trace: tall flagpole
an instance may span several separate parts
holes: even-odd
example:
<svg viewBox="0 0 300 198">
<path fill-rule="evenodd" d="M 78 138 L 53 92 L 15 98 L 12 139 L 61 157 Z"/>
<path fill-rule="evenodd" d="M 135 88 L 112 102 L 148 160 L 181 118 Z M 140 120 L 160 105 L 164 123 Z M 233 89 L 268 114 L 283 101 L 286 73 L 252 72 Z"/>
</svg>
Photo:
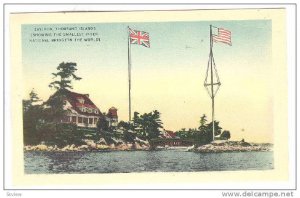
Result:
<svg viewBox="0 0 300 198">
<path fill-rule="evenodd" d="M 131 121 L 131 50 L 130 35 L 129 26 L 127 27 L 128 29 L 128 82 L 129 88 L 128 86 L 129 90 L 128 88 L 129 93 L 128 91 L 129 95 L 129 121 Z"/>
<path fill-rule="evenodd" d="M 222 28 L 221 31 L 218 27 L 218 35 L 213 35 L 212 32 L 212 27 L 215 27 L 211 25 L 210 26 L 210 50 L 208 63 L 207 67 L 206 76 L 204 83 L 205 88 L 207 89 L 208 93 L 211 98 L 212 102 L 212 141 L 216 140 L 215 139 L 215 115 L 214 100 L 215 96 L 221 85 L 216 67 L 214 60 L 213 53 L 213 45 L 215 37 L 217 42 L 222 42 L 231 45 L 231 32 Z M 209 68 L 210 70 L 210 76 L 211 74 L 210 80 L 210 84 L 208 79 L 209 73 Z M 214 74 L 216 75 L 215 78 L 216 78 L 214 83 Z M 214 91 L 214 86 L 217 86 L 215 90 Z M 214 69 L 215 71 L 212 70 Z"/>
<path fill-rule="evenodd" d="M 214 141 L 215 132 L 214 121 L 214 91 L 213 70 L 213 53 L 212 49 L 213 45 L 212 30 L 212 25 L 210 25 L 210 61 L 211 77 L 211 91 L 212 107 L 212 127 L 213 131 L 212 136 L 212 141 Z"/>
</svg>

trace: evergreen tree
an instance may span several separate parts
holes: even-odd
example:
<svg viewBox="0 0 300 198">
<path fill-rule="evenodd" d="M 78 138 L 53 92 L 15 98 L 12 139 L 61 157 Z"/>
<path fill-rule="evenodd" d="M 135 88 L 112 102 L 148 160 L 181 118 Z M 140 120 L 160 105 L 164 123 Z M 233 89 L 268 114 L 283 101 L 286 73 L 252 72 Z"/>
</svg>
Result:
<svg viewBox="0 0 300 198">
<path fill-rule="evenodd" d="M 57 68 L 58 72 L 54 73 L 51 74 L 56 78 L 58 77 L 59 79 L 52 82 L 49 85 L 50 88 L 54 88 L 58 90 L 70 89 L 74 89 L 73 88 L 71 84 L 72 79 L 75 80 L 79 80 L 83 79 L 74 74 L 77 70 L 77 64 L 72 62 L 66 62 L 68 63 L 61 62 Z"/>
<path fill-rule="evenodd" d="M 160 129 L 162 129 L 162 122 L 160 119 L 160 114 L 157 110 L 153 110 L 155 111 L 149 113 L 145 113 L 141 115 L 137 112 L 134 113 L 134 117 L 133 121 L 135 129 L 140 137 L 140 138 L 149 140 L 151 139 L 158 138 L 160 134 Z"/>
<path fill-rule="evenodd" d="M 49 99 L 45 104 L 50 107 L 50 109 L 48 108 L 45 116 L 48 121 L 57 122 L 61 120 L 66 113 L 67 112 L 63 109 L 65 102 L 65 98 L 67 91 L 68 87 L 70 89 L 74 88 L 71 86 L 72 80 L 79 80 L 83 79 L 75 75 L 75 73 L 77 70 L 77 64 L 72 62 L 63 62 L 59 64 L 59 66 L 55 69 L 59 70 L 55 73 L 51 73 L 54 77 L 55 78 L 59 77 L 59 80 L 54 81 L 49 84 L 49 87 L 57 89 L 57 92 L 49 98 Z"/>
<path fill-rule="evenodd" d="M 219 121 L 214 121 L 214 132 L 215 132 L 214 136 L 220 135 L 222 130 L 222 129 L 219 125 Z M 212 128 L 212 122 L 210 122 L 207 126 L 207 128 L 209 131 L 212 136 L 213 129 L 212 131 L 213 126 Z"/>
<path fill-rule="evenodd" d="M 119 128 L 123 131 L 123 133 L 121 137 L 125 142 L 130 143 L 134 143 L 135 141 L 136 136 L 136 132 L 134 124 L 130 122 L 126 122 L 123 121 L 119 122 L 118 127 Z"/>
<path fill-rule="evenodd" d="M 23 100 L 23 140 L 25 145 L 32 144 L 38 144 L 41 140 L 41 135 L 37 129 L 39 122 L 41 122 L 43 111 L 43 106 L 35 103 L 41 101 L 38 96 L 33 89 L 30 93 L 29 95 L 29 99 L 27 100 Z"/>
<path fill-rule="evenodd" d="M 64 109 L 64 107 L 66 100 L 66 94 L 68 93 L 68 89 L 72 89 L 72 80 L 80 80 L 82 79 L 74 74 L 77 70 L 77 64 L 72 62 L 61 62 L 57 68 L 57 72 L 52 74 L 54 78 L 59 78 L 49 84 L 49 88 L 54 88 L 57 90 L 44 104 L 46 107 L 43 113 L 43 122 L 37 127 L 42 135 L 43 133 L 43 138 L 46 142 L 60 146 L 68 144 L 79 144 L 83 138 L 83 134 L 77 131 L 77 126 L 71 123 L 62 123 L 62 121 L 68 113 L 68 111 Z"/>
<path fill-rule="evenodd" d="M 106 119 L 106 117 L 104 113 L 99 119 L 97 123 L 96 140 L 97 142 L 100 138 L 104 138 L 105 141 L 109 144 L 113 143 L 115 142 L 111 139 L 116 136 L 113 135 L 115 135 L 113 129 L 109 127 L 109 123 Z"/>
<path fill-rule="evenodd" d="M 109 127 L 109 124 L 105 117 L 105 114 L 102 114 L 104 115 L 100 117 L 97 123 L 97 128 L 98 128 L 100 132 L 107 131 L 108 131 Z"/>
<path fill-rule="evenodd" d="M 207 117 L 204 113 L 202 117 L 201 115 L 200 121 L 200 125 L 199 129 L 203 128 L 203 126 L 204 128 L 207 121 Z"/>
<path fill-rule="evenodd" d="M 221 139 L 227 140 L 231 138 L 230 131 L 226 130 L 224 130 L 221 134 L 221 136 L 220 134 Z"/>
</svg>

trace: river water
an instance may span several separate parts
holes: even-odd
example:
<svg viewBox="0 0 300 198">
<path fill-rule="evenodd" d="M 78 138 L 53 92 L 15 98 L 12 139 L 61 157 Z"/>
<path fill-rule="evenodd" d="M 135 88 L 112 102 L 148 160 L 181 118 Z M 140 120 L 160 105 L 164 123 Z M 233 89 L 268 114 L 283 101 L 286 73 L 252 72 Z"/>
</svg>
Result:
<svg viewBox="0 0 300 198">
<path fill-rule="evenodd" d="M 243 152 L 221 153 L 198 153 L 173 150 L 165 150 L 161 151 L 96 151 L 90 152 L 56 152 L 34 151 L 27 151 L 24 153 L 25 167 L 25 174 L 60 173 L 117 173 L 140 172 L 188 172 L 211 171 L 242 170 L 260 170 L 273 169 L 273 152 Z"/>
</svg>

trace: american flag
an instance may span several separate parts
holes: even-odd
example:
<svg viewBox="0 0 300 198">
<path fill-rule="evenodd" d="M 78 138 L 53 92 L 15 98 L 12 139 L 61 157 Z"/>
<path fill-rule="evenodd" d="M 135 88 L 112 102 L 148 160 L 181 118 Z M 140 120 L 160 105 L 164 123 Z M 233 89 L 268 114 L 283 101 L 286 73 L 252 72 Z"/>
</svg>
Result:
<svg viewBox="0 0 300 198">
<path fill-rule="evenodd" d="M 130 43 L 133 44 L 143 45 L 144 46 L 150 48 L 149 35 L 149 33 L 142 31 L 132 30 L 130 27 L 129 29 L 130 39 Z"/>
<path fill-rule="evenodd" d="M 232 45 L 231 40 L 231 33 L 230 31 L 223 28 L 218 28 L 218 35 L 213 34 L 212 37 L 213 35 L 213 41 L 216 42 L 221 42 L 227 44 L 231 46 Z"/>
</svg>

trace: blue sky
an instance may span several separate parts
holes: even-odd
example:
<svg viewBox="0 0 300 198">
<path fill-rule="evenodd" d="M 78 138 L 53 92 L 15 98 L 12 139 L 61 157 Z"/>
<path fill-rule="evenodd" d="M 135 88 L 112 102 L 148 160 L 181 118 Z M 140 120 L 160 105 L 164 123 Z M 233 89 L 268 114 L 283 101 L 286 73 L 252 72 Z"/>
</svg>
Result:
<svg viewBox="0 0 300 198">
<path fill-rule="evenodd" d="M 151 48 L 149 49 L 139 46 L 132 45 L 132 58 L 140 68 L 147 69 L 156 69 L 160 65 L 165 65 L 165 69 L 174 68 L 181 68 L 194 65 L 200 64 L 206 61 L 209 50 L 209 24 L 229 29 L 232 33 L 232 38 L 233 46 L 229 47 L 221 44 L 216 44 L 214 48 L 215 55 L 220 61 L 228 56 L 232 57 L 233 51 L 236 56 L 242 56 L 246 59 L 261 57 L 261 52 L 267 53 L 270 46 L 271 36 L 271 23 L 267 20 L 259 21 L 196 22 L 134 23 L 89 24 L 72 24 L 57 25 L 53 24 L 41 25 L 23 25 L 22 31 L 23 41 L 23 59 L 26 72 L 33 69 L 31 62 L 37 66 L 36 62 L 49 64 L 51 61 L 56 66 L 58 61 L 62 61 L 71 58 L 78 57 L 86 59 L 93 63 L 89 66 L 102 67 L 127 67 L 127 25 L 134 29 L 146 31 L 150 33 L 150 38 Z M 66 26 L 95 26 L 101 39 L 100 43 L 45 43 L 28 43 L 33 27 L 64 27 Z M 254 46 L 260 50 L 253 50 Z M 180 59 L 173 58 L 180 55 Z M 53 69 L 52 65 L 49 69 Z"/>
</svg>

